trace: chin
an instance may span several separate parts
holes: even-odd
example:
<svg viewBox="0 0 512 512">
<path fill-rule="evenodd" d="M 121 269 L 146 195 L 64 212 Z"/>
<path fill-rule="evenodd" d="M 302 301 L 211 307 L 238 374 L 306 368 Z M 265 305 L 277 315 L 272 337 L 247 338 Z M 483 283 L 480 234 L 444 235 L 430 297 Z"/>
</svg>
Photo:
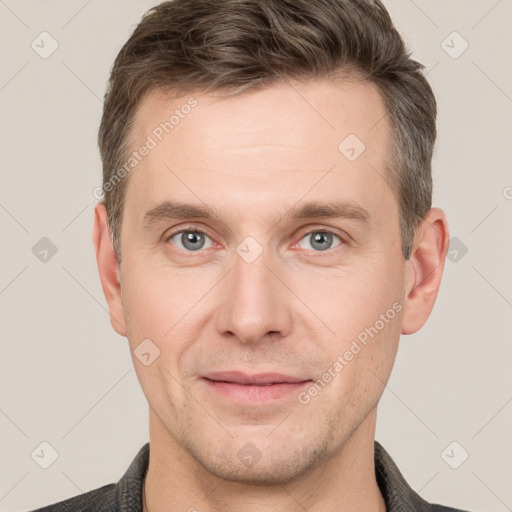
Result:
<svg viewBox="0 0 512 512">
<path fill-rule="evenodd" d="M 264 486 L 275 485 L 284 485 L 302 477 L 324 462 L 330 455 L 326 441 L 320 446 L 314 446 L 310 443 L 283 446 L 278 443 L 272 443 L 267 440 L 266 447 L 260 450 L 249 442 L 244 444 L 239 448 L 239 444 L 232 441 L 222 446 L 217 445 L 217 450 L 205 446 L 201 443 L 192 443 L 189 439 L 183 443 L 187 450 L 200 465 L 209 473 L 219 478 L 240 484 Z M 243 459 L 248 459 L 246 463 Z"/>
</svg>

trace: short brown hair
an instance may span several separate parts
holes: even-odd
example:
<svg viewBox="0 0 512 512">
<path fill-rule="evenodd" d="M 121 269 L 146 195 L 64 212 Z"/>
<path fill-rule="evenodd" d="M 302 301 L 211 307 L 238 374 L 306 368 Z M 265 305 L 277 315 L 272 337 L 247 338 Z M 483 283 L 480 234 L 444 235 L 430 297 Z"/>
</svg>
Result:
<svg viewBox="0 0 512 512">
<path fill-rule="evenodd" d="M 432 195 L 431 161 L 436 137 L 436 102 L 433 92 L 422 71 L 425 66 L 412 60 L 386 9 L 379 0 L 172 0 L 163 2 L 146 12 L 115 60 L 107 88 L 98 139 L 103 166 L 104 199 L 115 252 L 120 263 L 120 236 L 125 190 L 127 179 L 122 179 L 113 187 L 105 187 L 126 160 L 130 147 L 130 134 L 137 108 L 146 95 L 156 89 L 183 91 L 227 91 L 238 94 L 249 88 L 268 86 L 280 80 L 327 78 L 344 71 L 358 75 L 377 86 L 385 102 L 392 130 L 386 173 L 398 200 L 403 257 L 409 259 L 416 228 L 431 207 Z"/>
</svg>

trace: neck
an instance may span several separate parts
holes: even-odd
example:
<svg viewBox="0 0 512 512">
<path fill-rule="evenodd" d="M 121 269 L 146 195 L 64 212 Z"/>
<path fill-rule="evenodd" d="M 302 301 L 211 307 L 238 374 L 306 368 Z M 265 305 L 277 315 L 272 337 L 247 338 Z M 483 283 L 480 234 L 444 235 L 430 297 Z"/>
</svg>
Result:
<svg viewBox="0 0 512 512">
<path fill-rule="evenodd" d="M 376 417 L 376 409 L 374 409 L 339 451 L 331 458 L 301 477 L 284 485 L 251 485 L 222 479 L 210 473 L 178 445 L 154 416 L 150 418 L 150 460 L 145 483 L 144 512 L 183 511 L 197 512 L 234 511 L 254 512 L 268 509 L 277 512 L 295 512 L 299 510 L 314 512 L 333 510 L 340 512 L 351 512 L 355 510 L 362 512 L 386 512 L 385 503 L 376 481 L 374 461 L 374 440 Z"/>
</svg>

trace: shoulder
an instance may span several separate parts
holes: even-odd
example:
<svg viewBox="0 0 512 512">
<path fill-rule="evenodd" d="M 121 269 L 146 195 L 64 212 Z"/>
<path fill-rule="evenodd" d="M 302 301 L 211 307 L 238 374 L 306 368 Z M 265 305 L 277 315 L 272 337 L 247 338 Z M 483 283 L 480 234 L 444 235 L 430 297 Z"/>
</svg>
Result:
<svg viewBox="0 0 512 512">
<path fill-rule="evenodd" d="M 118 510 L 116 502 L 116 484 L 109 484 L 104 486 L 53 504 L 31 511 L 35 512 L 101 512 L 105 511 L 114 512 Z"/>
<path fill-rule="evenodd" d="M 425 500 L 416 492 L 409 485 L 391 457 L 381 444 L 375 441 L 375 471 L 378 484 L 385 501 L 388 512 L 400 512 L 404 511 L 427 512 L 471 512 L 434 503 L 430 503 Z"/>
<path fill-rule="evenodd" d="M 472 512 L 466 510 L 458 509 L 438 504 L 431 504 L 430 507 L 431 512 Z"/>
<path fill-rule="evenodd" d="M 140 512 L 142 508 L 141 501 L 143 482 L 148 467 L 149 457 L 149 443 L 146 443 L 138 452 L 128 468 L 120 480 L 116 483 L 112 483 L 62 501 L 31 511 L 32 512 Z"/>
</svg>

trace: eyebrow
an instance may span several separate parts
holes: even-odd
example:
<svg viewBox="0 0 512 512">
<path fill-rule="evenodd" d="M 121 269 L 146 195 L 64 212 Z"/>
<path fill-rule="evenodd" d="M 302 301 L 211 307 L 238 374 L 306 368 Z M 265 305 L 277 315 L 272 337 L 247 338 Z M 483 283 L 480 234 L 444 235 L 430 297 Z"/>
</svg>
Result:
<svg viewBox="0 0 512 512">
<path fill-rule="evenodd" d="M 349 201 L 334 201 L 324 203 L 316 201 L 310 201 L 299 206 L 295 206 L 288 211 L 279 221 L 293 221 L 306 219 L 323 218 L 345 218 L 359 221 L 368 225 L 370 220 L 370 215 L 367 210 L 353 202 Z M 165 201 L 156 207 L 146 212 L 143 219 L 143 227 L 149 227 L 154 224 L 164 221 L 180 219 L 184 220 L 193 218 L 200 219 L 222 221 L 221 217 L 215 209 L 207 206 L 190 204 L 173 201 Z"/>
</svg>

